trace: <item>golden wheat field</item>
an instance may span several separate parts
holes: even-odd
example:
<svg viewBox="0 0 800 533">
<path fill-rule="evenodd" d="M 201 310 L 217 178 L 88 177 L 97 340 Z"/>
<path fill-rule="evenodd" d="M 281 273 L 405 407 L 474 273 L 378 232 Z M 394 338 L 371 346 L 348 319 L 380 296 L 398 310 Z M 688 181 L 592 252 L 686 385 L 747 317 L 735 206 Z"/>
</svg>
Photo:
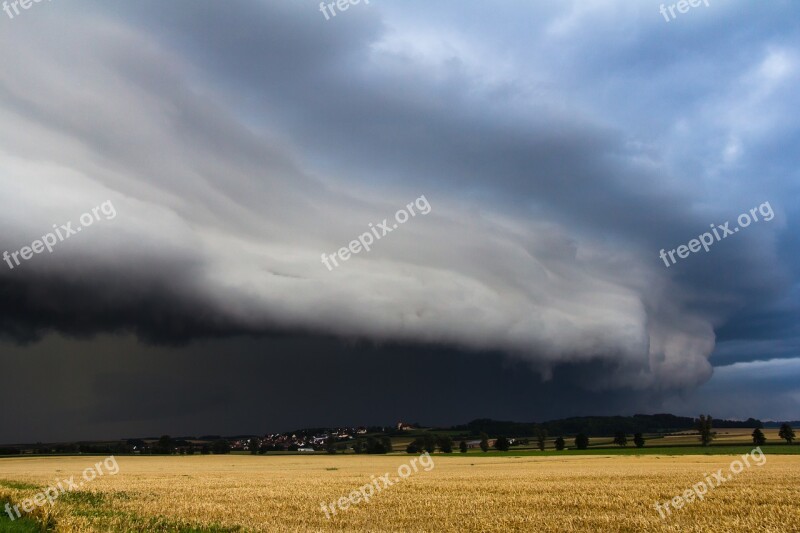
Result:
<svg viewBox="0 0 800 533">
<path fill-rule="evenodd" d="M 34 511 L 56 531 L 72 532 L 107 531 L 471 531 L 584 531 L 756 531 L 779 532 L 800 531 L 800 457 L 771 455 L 763 466 L 747 468 L 720 487 L 711 489 L 703 501 L 695 500 L 663 521 L 652 504 L 675 497 L 719 468 L 727 469 L 735 456 L 632 456 L 498 457 L 470 455 L 462 456 L 433 456 L 433 469 L 415 473 L 374 495 L 370 501 L 357 503 L 327 519 L 320 503 L 333 502 L 388 472 L 396 479 L 399 465 L 408 464 L 414 456 L 237 456 L 119 457 L 117 475 L 105 475 L 59 497 L 52 508 L 46 505 Z M 0 498 L 17 502 L 70 475 L 81 480 L 81 472 L 103 458 L 91 457 L 0 459 Z"/>
</svg>

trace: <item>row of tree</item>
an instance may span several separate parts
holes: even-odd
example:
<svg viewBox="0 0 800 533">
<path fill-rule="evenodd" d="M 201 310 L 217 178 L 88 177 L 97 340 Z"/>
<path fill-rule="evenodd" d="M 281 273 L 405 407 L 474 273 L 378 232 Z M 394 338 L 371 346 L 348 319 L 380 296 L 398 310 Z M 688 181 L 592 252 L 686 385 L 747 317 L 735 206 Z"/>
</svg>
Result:
<svg viewBox="0 0 800 533">
<path fill-rule="evenodd" d="M 696 422 L 696 428 L 699 434 L 699 438 L 703 446 L 707 446 L 713 441 L 717 434 L 713 430 L 711 415 L 700 415 Z M 792 427 L 787 423 L 783 423 L 779 429 L 779 437 L 787 442 L 790 446 L 795 438 L 795 433 Z M 752 434 L 753 443 L 759 446 L 764 445 L 767 440 L 763 432 L 760 428 L 756 428 Z"/>
<path fill-rule="evenodd" d="M 387 435 L 379 439 L 375 437 L 368 437 L 366 440 L 358 439 L 353 447 L 354 452 L 357 454 L 382 454 L 389 453 L 393 451 L 391 440 Z M 330 443 L 327 448 L 328 453 L 335 453 L 335 451 L 330 448 Z"/>
<path fill-rule="evenodd" d="M 787 422 L 781 425 L 779 432 L 779 437 L 791 445 L 795 437 L 795 432 Z M 757 428 L 752 432 L 753 443 L 759 446 L 764 445 L 767 439 L 761 430 Z"/>
<path fill-rule="evenodd" d="M 425 452 L 432 453 L 438 449 L 441 453 L 453 453 L 454 443 L 452 437 L 445 435 L 427 434 L 416 439 L 407 446 L 406 452 L 410 454 Z M 486 433 L 480 433 L 479 449 L 487 453 L 492 446 L 499 451 L 508 451 L 512 445 L 512 440 L 504 436 L 499 436 L 490 447 L 490 439 Z M 547 432 L 541 428 L 537 431 L 536 438 L 537 447 L 542 451 L 546 449 Z M 581 433 L 575 437 L 574 442 L 576 449 L 587 449 L 589 445 L 589 437 Z M 626 446 L 628 442 L 627 437 L 624 432 L 617 432 L 614 439 L 614 443 L 621 446 Z M 554 448 L 560 452 L 566 448 L 566 440 L 560 436 L 554 440 Z M 635 433 L 633 441 L 637 447 L 644 447 L 645 441 L 641 433 Z M 469 447 L 466 440 L 460 440 L 459 449 L 460 453 L 466 453 Z M 529 440 L 515 440 L 513 444 L 527 444 Z"/>
<path fill-rule="evenodd" d="M 453 426 L 452 430 L 471 434 L 476 437 L 482 432 L 492 435 L 504 435 L 511 438 L 525 438 L 536 433 L 540 428 L 552 435 L 574 435 L 582 433 L 590 437 L 601 437 L 614 434 L 617 430 L 629 435 L 655 433 L 669 433 L 694 429 L 696 419 L 692 417 L 679 417 L 671 414 L 637 415 L 632 416 L 595 416 L 567 418 L 537 423 L 523 423 L 485 419 L 474 420 L 465 425 Z M 717 427 L 736 428 L 763 428 L 764 424 L 759 420 L 751 418 L 744 421 L 716 419 Z"/>
<path fill-rule="evenodd" d="M 452 437 L 445 435 L 426 434 L 416 439 L 406 447 L 406 452 L 412 454 L 424 452 L 432 453 L 438 448 L 443 453 L 453 453 L 453 441 Z M 465 441 L 460 442 L 460 452 L 466 452 L 467 446 Z"/>
<path fill-rule="evenodd" d="M 218 439 L 211 443 L 198 446 L 182 439 L 173 439 L 168 435 L 164 435 L 154 444 L 148 447 L 143 440 L 133 439 L 128 442 L 136 446 L 142 453 L 172 455 L 170 454 L 188 455 L 192 455 L 196 453 L 205 454 L 229 454 L 231 450 L 231 445 L 226 439 Z"/>
</svg>

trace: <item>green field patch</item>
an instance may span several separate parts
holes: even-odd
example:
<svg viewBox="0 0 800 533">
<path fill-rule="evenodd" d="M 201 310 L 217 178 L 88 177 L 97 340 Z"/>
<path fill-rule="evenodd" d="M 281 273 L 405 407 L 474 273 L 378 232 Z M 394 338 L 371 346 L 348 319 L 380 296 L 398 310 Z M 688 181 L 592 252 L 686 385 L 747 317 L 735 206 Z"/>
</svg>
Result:
<svg viewBox="0 0 800 533">
<path fill-rule="evenodd" d="M 109 502 L 122 495 L 126 498 L 130 498 L 129 494 L 123 493 L 103 495 L 99 498 L 85 497 L 86 493 L 70 493 L 85 495 L 70 503 L 78 506 L 67 509 L 70 515 L 88 518 L 98 531 L 116 531 L 127 533 L 134 531 L 144 531 L 158 533 L 235 533 L 244 531 L 240 526 L 228 527 L 214 524 L 206 526 L 202 526 L 186 521 L 177 520 L 163 516 L 153 517 L 148 517 L 125 511 L 115 511 L 107 506 Z M 121 523 L 126 524 L 124 530 L 118 530 L 108 526 L 109 523 Z M 39 529 L 19 529 L 20 532 L 34 531 L 38 532 L 48 531 L 33 523 Z M 0 523 L 0 533 L 5 533 Z M 9 530 L 9 533 L 13 533 L 18 530 Z"/>
<path fill-rule="evenodd" d="M 200 528 L 200 529 L 192 527 L 183 527 L 180 529 L 176 530 L 176 533 L 229 533 L 238 531 L 242 531 L 241 528 L 225 528 L 221 526 L 212 526 L 209 528 Z"/>
<path fill-rule="evenodd" d="M 19 490 L 23 491 L 30 490 L 38 490 L 41 486 L 33 484 L 24 482 L 9 480 L 0 479 L 0 487 L 3 487 L 15 490 Z"/>
<path fill-rule="evenodd" d="M 41 527 L 37 522 L 24 518 L 11 521 L 5 513 L 0 518 L 0 533 L 40 533 L 44 531 L 50 531 Z"/>
<path fill-rule="evenodd" d="M 106 503 L 107 499 L 106 495 L 98 492 L 82 491 L 78 491 L 74 492 L 68 492 L 64 494 L 59 498 L 62 502 L 80 506 L 86 505 L 95 507 L 100 506 Z"/>
<path fill-rule="evenodd" d="M 148 531 L 168 533 L 234 533 L 243 531 L 242 527 L 225 527 L 220 525 L 200 526 L 189 523 L 177 521 L 163 517 L 147 519 L 138 521 L 143 522 L 144 530 Z"/>
<path fill-rule="evenodd" d="M 12 520 L 4 510 L 6 503 L 14 504 L 6 499 L 0 499 L 0 533 L 40 533 L 54 530 L 44 526 L 34 520 L 26 517 L 18 518 Z"/>
<path fill-rule="evenodd" d="M 86 491 L 78 491 L 74 492 L 68 492 L 60 496 L 59 503 L 68 506 L 71 515 L 100 520 L 111 519 L 124 515 L 112 509 L 109 501 L 114 497 L 102 493 Z"/>
</svg>

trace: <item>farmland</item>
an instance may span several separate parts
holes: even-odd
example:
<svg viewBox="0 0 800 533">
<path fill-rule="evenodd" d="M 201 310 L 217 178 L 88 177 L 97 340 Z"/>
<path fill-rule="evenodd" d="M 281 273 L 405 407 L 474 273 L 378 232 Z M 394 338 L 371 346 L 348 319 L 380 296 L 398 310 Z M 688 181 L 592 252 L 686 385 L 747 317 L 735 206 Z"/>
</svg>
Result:
<svg viewBox="0 0 800 533">
<path fill-rule="evenodd" d="M 334 502 L 388 471 L 395 479 L 398 467 L 415 456 L 400 454 L 377 456 L 334 455 L 119 457 L 119 474 L 100 477 L 57 499 L 52 509 L 47 505 L 35 511 L 37 520 L 47 522 L 54 530 L 69 532 L 108 531 L 547 531 L 783 531 L 800 520 L 800 456 L 769 454 L 763 466 L 751 466 L 696 501 L 662 519 L 652 504 L 673 498 L 721 467 L 725 471 L 737 455 L 630 455 L 626 456 L 588 455 L 483 454 L 471 452 L 467 454 L 433 455 L 434 467 L 428 471 L 420 470 L 376 494 L 369 502 L 356 503 L 328 518 L 320 507 L 323 502 Z M 19 503 L 57 480 L 76 476 L 102 458 L 80 456 L 0 459 L 0 499 Z M 0 531 L 15 531 L 23 522 L 11 523 L 0 518 Z"/>
</svg>

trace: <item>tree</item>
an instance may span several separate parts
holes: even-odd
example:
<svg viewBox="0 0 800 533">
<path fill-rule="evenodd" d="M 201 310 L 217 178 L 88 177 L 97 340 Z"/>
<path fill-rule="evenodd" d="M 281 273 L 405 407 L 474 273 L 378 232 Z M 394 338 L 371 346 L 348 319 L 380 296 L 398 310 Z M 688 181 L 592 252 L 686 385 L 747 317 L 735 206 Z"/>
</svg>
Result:
<svg viewBox="0 0 800 533">
<path fill-rule="evenodd" d="M 419 453 L 419 449 L 418 445 L 416 441 L 414 441 L 407 446 L 406 451 L 406 452 L 410 454 L 414 454 Z"/>
<path fill-rule="evenodd" d="M 480 433 L 480 447 L 483 452 L 488 452 L 489 446 L 488 439 L 488 435 L 484 432 Z"/>
<path fill-rule="evenodd" d="M 368 437 L 367 442 L 367 448 L 366 452 L 369 454 L 384 454 L 391 450 L 391 440 L 387 437 L 383 437 L 379 440 L 378 438 L 374 437 Z"/>
<path fill-rule="evenodd" d="M 437 436 L 427 433 L 423 437 L 423 447 L 429 454 L 435 451 Z"/>
<path fill-rule="evenodd" d="M 453 442 L 450 436 L 445 435 L 438 438 L 438 444 L 439 448 L 442 453 L 453 453 Z"/>
<path fill-rule="evenodd" d="M 757 446 L 763 446 L 766 442 L 766 438 L 763 432 L 757 427 L 752 434 L 753 443 Z"/>
<path fill-rule="evenodd" d="M 353 447 L 354 453 L 359 454 L 365 453 L 367 450 L 367 446 L 362 439 L 358 439 L 354 445 Z"/>
<path fill-rule="evenodd" d="M 545 451 L 545 446 L 547 435 L 547 431 L 540 426 L 536 426 L 536 432 L 537 445 L 540 451 Z"/>
<path fill-rule="evenodd" d="M 712 427 L 712 417 L 709 415 L 700 415 L 696 423 L 696 428 L 699 433 L 699 438 L 703 446 L 708 446 L 715 437 Z"/>
<path fill-rule="evenodd" d="M 496 439 L 494 446 L 497 450 L 502 451 L 508 451 L 510 447 L 509 441 L 506 437 L 501 436 Z"/>
<path fill-rule="evenodd" d="M 326 440 L 325 449 L 328 454 L 335 454 L 337 450 L 336 449 L 336 442 L 334 437 L 333 436 L 329 436 Z"/>
<path fill-rule="evenodd" d="M 643 437 L 642 433 L 636 433 L 635 432 L 633 441 L 636 447 L 640 448 L 644 447 L 645 443 L 645 439 Z"/>
<path fill-rule="evenodd" d="M 375 437 L 371 436 L 367 438 L 366 449 L 366 453 L 371 454 L 379 453 L 383 453 L 382 451 L 382 447 Z M 380 448 L 380 450 L 377 449 Z"/>
<path fill-rule="evenodd" d="M 563 451 L 565 448 L 565 442 L 564 438 L 559 436 L 560 437 L 556 438 L 554 444 L 557 451 Z"/>
<path fill-rule="evenodd" d="M 749 427 L 753 427 L 759 429 L 763 429 L 763 423 L 759 420 L 758 420 L 751 417 L 744 422 L 749 425 L 747 426 Z"/>
<path fill-rule="evenodd" d="M 613 442 L 617 445 L 623 447 L 627 446 L 627 437 L 625 433 L 621 431 L 617 431 L 615 434 Z"/>
<path fill-rule="evenodd" d="M 580 450 L 584 450 L 588 448 L 589 442 L 588 438 L 585 434 L 579 433 L 575 438 L 575 444 L 576 448 Z"/>
<path fill-rule="evenodd" d="M 791 427 L 788 423 L 783 423 L 780 428 L 779 433 L 779 437 L 787 441 L 787 443 L 791 445 L 795 437 L 795 433 Z"/>
<path fill-rule="evenodd" d="M 381 443 L 384 451 L 381 453 L 389 453 L 393 451 L 393 447 L 391 441 L 391 440 L 388 436 L 384 436 L 381 440 Z"/>
<path fill-rule="evenodd" d="M 169 435 L 163 435 L 159 439 L 157 447 L 158 447 L 157 453 L 166 454 L 172 454 L 174 446 L 174 443 L 172 439 Z"/>
<path fill-rule="evenodd" d="M 459 446 L 460 453 L 467 453 L 468 449 L 468 448 L 467 444 L 465 440 L 461 440 Z"/>
<path fill-rule="evenodd" d="M 251 454 L 258 454 L 259 449 L 260 445 L 260 440 L 257 438 L 251 438 L 249 441 L 248 446 Z"/>
<path fill-rule="evenodd" d="M 229 454 L 231 449 L 230 445 L 228 441 L 224 439 L 219 439 L 212 444 L 212 450 L 214 454 Z"/>
</svg>

